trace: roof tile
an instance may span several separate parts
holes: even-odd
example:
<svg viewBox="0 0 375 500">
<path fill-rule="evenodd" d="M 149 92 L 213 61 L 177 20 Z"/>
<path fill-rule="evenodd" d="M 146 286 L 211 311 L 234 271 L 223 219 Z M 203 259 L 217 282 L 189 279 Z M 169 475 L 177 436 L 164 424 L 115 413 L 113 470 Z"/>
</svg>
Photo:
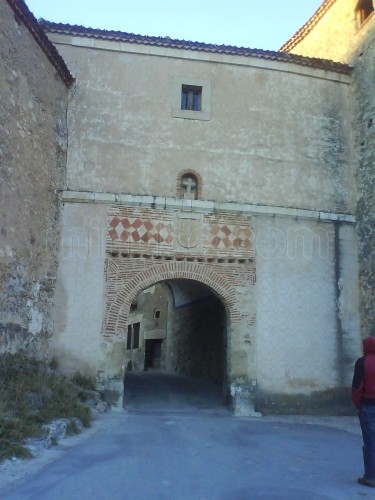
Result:
<svg viewBox="0 0 375 500">
<path fill-rule="evenodd" d="M 281 52 L 247 48 L 228 45 L 219 45 L 174 39 L 167 37 L 146 36 L 118 31 L 111 31 L 89 28 L 81 26 L 58 23 L 53 23 L 42 19 L 38 21 L 45 32 L 62 34 L 112 41 L 118 41 L 130 43 L 164 47 L 184 50 L 199 51 L 210 53 L 214 53 L 256 58 L 290 63 L 345 74 L 351 74 L 351 67 L 345 64 L 323 59 L 313 58 L 296 55 L 285 52 Z M 326 0 L 329 2 L 334 0 Z"/>
</svg>

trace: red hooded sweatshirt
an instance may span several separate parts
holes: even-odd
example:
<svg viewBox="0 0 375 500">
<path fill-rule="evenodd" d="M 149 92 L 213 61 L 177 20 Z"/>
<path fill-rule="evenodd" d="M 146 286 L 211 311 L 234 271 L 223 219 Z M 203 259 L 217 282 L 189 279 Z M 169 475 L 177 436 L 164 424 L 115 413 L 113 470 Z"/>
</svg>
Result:
<svg viewBox="0 0 375 500">
<path fill-rule="evenodd" d="M 361 404 L 368 405 L 375 405 L 375 337 L 368 337 L 363 340 L 363 348 L 364 356 L 358 359 L 355 364 L 352 386 L 352 399 L 354 404 L 358 409 Z"/>
</svg>

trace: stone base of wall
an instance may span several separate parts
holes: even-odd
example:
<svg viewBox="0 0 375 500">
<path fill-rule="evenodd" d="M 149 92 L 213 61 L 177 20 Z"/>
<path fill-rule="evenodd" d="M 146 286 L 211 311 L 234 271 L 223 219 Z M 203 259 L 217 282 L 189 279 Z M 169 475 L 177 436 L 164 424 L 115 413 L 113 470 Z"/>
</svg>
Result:
<svg viewBox="0 0 375 500">
<path fill-rule="evenodd" d="M 351 400 L 350 388 L 345 387 L 334 388 L 324 391 L 318 391 L 314 392 L 309 395 L 301 394 L 291 395 L 266 393 L 264 392 L 258 392 L 255 398 L 255 409 L 265 415 L 269 414 L 302 415 L 332 415 L 339 416 L 356 415 L 356 411 Z"/>
<path fill-rule="evenodd" d="M 262 415 L 260 412 L 256 411 L 254 403 L 254 391 L 255 385 L 244 385 L 240 382 L 231 385 L 230 389 L 230 393 L 228 396 L 228 408 L 233 412 L 234 416 L 253 417 L 261 417 Z"/>
<path fill-rule="evenodd" d="M 124 383 L 123 379 L 119 378 L 103 378 L 97 381 L 96 390 L 100 392 L 103 399 L 106 403 L 110 404 L 112 409 L 118 410 L 122 410 L 124 407 Z"/>
</svg>

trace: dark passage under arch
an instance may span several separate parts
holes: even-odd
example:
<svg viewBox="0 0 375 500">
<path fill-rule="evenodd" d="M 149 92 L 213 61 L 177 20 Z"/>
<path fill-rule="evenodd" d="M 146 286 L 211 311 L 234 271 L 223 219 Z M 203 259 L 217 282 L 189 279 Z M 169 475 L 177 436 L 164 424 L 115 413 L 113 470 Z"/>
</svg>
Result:
<svg viewBox="0 0 375 500">
<path fill-rule="evenodd" d="M 224 305 L 210 288 L 194 280 L 176 279 L 157 283 L 143 291 L 134 300 L 129 313 L 127 346 L 125 358 L 126 372 L 137 372 L 157 370 L 189 377 L 219 386 L 222 394 L 226 394 L 227 362 L 226 337 L 227 316 Z M 129 337 L 138 329 L 139 333 L 134 348 L 134 339 Z"/>
</svg>

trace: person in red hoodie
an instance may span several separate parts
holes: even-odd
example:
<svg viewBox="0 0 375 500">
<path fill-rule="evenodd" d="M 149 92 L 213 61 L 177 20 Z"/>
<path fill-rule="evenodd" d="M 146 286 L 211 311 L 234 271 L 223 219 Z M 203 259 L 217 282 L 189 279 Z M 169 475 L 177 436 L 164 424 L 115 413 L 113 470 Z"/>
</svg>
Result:
<svg viewBox="0 0 375 500">
<path fill-rule="evenodd" d="M 363 477 L 358 478 L 358 483 L 371 487 L 375 487 L 375 337 L 368 337 L 363 340 L 363 351 L 364 355 L 356 360 L 354 371 L 352 385 L 352 399 L 355 406 L 358 410 L 358 416 L 361 428 L 363 441 L 363 451 L 364 473 Z"/>
</svg>

